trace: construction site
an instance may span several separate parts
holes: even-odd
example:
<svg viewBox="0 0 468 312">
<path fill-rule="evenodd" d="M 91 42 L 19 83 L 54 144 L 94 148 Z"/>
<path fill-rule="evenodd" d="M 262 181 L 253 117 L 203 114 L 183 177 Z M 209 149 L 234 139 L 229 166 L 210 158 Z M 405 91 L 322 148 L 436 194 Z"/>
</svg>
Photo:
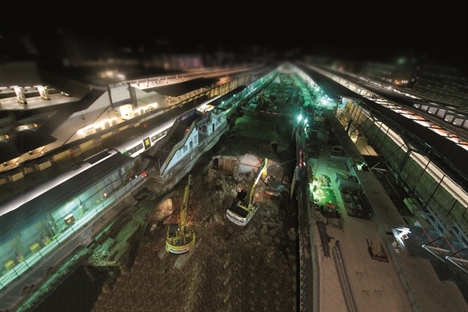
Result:
<svg viewBox="0 0 468 312">
<path fill-rule="evenodd" d="M 245 104 L 217 143 L 200 157 L 191 170 L 171 189 L 161 194 L 149 168 L 147 181 L 118 204 L 118 210 L 122 211 L 96 239 L 85 261 L 79 263 L 76 269 L 83 269 L 89 284 L 98 288 L 86 297 L 70 296 L 68 310 L 113 311 L 326 311 L 426 310 L 442 302 L 443 297 L 450 296 L 452 301 L 444 303 L 448 310 L 457 310 L 467 305 L 460 290 L 464 284 L 455 278 L 440 280 L 427 256 L 408 249 L 420 250 L 419 243 L 428 240 L 424 235 L 411 235 L 403 224 L 412 225 L 416 233 L 418 224 L 403 203 L 405 192 L 384 169 L 372 173 L 368 164 L 378 164 L 378 155 L 361 137 L 353 142 L 335 114 L 337 109 L 346 110 L 316 87 L 305 86 L 309 79 L 280 71 L 266 86 Z M 36 312 L 64 310 L 57 305 L 64 299 L 52 294 Z M 299 117 L 310 118 L 310 126 Z M 72 283 L 68 286 L 76 292 L 78 288 Z M 87 306 L 79 305 L 87 300 Z"/>
<path fill-rule="evenodd" d="M 205 153 L 189 174 L 173 188 L 164 194 L 159 195 L 151 179 L 119 204 L 128 207 L 96 240 L 97 246 L 93 254 L 83 265 L 90 279 L 102 282 L 101 291 L 94 304 L 92 311 L 270 311 L 291 311 L 297 309 L 297 208 L 290 192 L 296 160 L 293 142 L 293 117 L 287 114 L 287 107 L 276 101 L 276 111 L 281 107 L 282 114 L 274 114 L 255 109 L 237 117 L 234 125 L 209 152 Z M 239 226 L 226 219 L 226 211 L 232 204 L 241 190 L 247 190 L 252 196 L 251 201 L 258 210 L 246 226 Z M 167 248 L 168 232 L 169 225 L 180 224 L 182 218 L 181 211 L 185 205 L 184 224 L 195 234 L 189 252 L 174 255 Z M 269 162 L 264 173 L 268 178 L 268 184 L 264 179 L 254 184 L 254 174 L 265 159 Z M 255 99 L 261 102 L 264 110 L 268 104 L 265 96 L 261 95 Z M 191 179 L 190 189 L 187 182 L 189 175 Z"/>
</svg>

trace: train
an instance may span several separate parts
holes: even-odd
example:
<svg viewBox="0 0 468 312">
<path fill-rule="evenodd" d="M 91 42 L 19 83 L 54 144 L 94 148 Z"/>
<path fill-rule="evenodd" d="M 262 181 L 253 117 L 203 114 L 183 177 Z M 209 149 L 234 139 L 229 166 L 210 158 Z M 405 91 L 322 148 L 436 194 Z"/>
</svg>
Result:
<svg viewBox="0 0 468 312">
<path fill-rule="evenodd" d="M 155 127 L 150 129 L 139 135 L 115 147 L 120 153 L 127 155 L 131 157 L 136 157 L 156 144 L 160 140 L 166 136 L 170 129 L 178 119 L 189 113 L 194 110 L 197 110 L 201 112 L 205 112 L 214 109 L 214 105 L 209 104 L 217 100 L 221 96 L 217 96 L 208 100 L 186 112 L 170 119 L 162 123 Z"/>
<path fill-rule="evenodd" d="M 3 216 L 15 210 L 55 187 L 76 176 L 81 173 L 91 169 L 99 163 L 108 159 L 118 153 L 134 158 L 156 144 L 160 140 L 166 136 L 170 129 L 178 119 L 182 118 L 194 110 L 202 112 L 206 112 L 216 108 L 213 102 L 219 99 L 221 95 L 212 98 L 181 114 L 170 119 L 119 145 L 108 148 L 82 161 L 81 163 L 74 166 L 65 172 L 34 188 L 11 200 L 4 201 L 0 208 L 0 216 Z"/>
<path fill-rule="evenodd" d="M 0 207 L 0 217 L 1 217 L 21 207 L 37 198 L 52 189 L 58 186 L 80 174 L 88 170 L 90 170 L 94 167 L 110 158 L 120 152 L 115 149 L 104 149 L 104 150 L 84 160 L 79 164 L 75 165 L 65 172 L 53 178 L 46 182 L 42 183 L 36 187 L 12 199 L 2 203 Z"/>
</svg>

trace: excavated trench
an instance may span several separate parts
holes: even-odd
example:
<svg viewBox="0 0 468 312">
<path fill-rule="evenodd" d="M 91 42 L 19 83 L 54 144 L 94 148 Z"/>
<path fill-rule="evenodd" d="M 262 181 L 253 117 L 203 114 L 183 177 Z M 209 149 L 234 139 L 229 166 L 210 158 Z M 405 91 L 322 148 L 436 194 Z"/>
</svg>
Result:
<svg viewBox="0 0 468 312">
<path fill-rule="evenodd" d="M 170 254 L 160 257 L 165 246 L 164 239 L 168 220 L 177 216 L 184 186 L 184 180 L 177 184 L 164 198 L 151 196 L 139 198 L 138 206 L 152 208 L 153 212 L 148 218 L 145 232 L 136 249 L 136 253 L 128 271 L 116 277 L 112 277 L 113 283 L 106 283 L 106 289 L 88 298 L 97 298 L 91 311 L 294 311 L 298 310 L 298 279 L 297 204 L 288 193 L 296 162 L 294 144 L 292 140 L 293 120 L 283 114 L 257 113 L 243 114 L 236 119 L 228 133 L 224 135 L 213 149 L 202 157 L 191 171 L 195 181 L 190 192 L 188 222 L 197 235 L 198 246 L 182 268 L 175 267 L 178 256 Z M 240 227 L 226 220 L 225 212 L 235 197 L 238 188 L 250 189 L 254 175 L 250 172 L 230 172 L 213 167 L 213 157 L 228 157 L 242 160 L 248 154 L 250 159 L 269 159 L 274 188 L 260 182 L 255 191 L 255 202 L 261 207 L 246 227 Z M 277 108 L 289 104 L 275 102 Z M 151 185 L 145 185 L 147 189 L 151 190 Z"/>
</svg>

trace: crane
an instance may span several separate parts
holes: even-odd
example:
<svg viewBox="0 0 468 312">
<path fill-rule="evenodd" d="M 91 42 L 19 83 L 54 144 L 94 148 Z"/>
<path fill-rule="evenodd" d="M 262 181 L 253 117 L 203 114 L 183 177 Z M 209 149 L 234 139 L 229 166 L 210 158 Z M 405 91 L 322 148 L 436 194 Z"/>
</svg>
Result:
<svg viewBox="0 0 468 312">
<path fill-rule="evenodd" d="M 257 170 L 254 182 L 253 183 L 248 194 L 246 190 L 242 189 L 238 194 L 236 198 L 229 208 L 227 209 L 226 214 L 227 219 L 237 225 L 241 226 L 245 226 L 250 220 L 257 211 L 259 207 L 253 203 L 253 199 L 255 191 L 255 188 L 261 176 L 266 184 L 268 159 L 265 158 Z"/>
<path fill-rule="evenodd" d="M 179 223 L 169 224 L 167 231 L 166 238 L 166 251 L 175 254 L 181 254 L 185 253 L 189 251 L 194 247 L 195 241 L 195 235 L 194 231 L 187 228 L 187 222 L 186 220 L 187 216 L 188 200 L 190 188 L 192 184 L 192 177 L 189 173 L 186 186 L 184 191 L 182 205 L 180 212 Z"/>
</svg>

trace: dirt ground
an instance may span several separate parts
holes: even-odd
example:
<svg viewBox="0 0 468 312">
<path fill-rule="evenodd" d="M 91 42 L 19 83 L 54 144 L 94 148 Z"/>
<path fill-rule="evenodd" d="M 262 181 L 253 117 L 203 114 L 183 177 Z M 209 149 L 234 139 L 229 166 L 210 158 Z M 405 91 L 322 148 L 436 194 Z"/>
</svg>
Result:
<svg viewBox="0 0 468 312">
<path fill-rule="evenodd" d="M 157 206 L 150 222 L 151 228 L 140 243 L 133 265 L 127 274 L 120 275 L 112 285 L 103 291 L 94 305 L 93 312 L 109 311 L 297 311 L 297 240 L 296 225 L 297 221 L 296 206 L 287 192 L 272 194 L 264 183 L 260 182 L 256 189 L 255 202 L 261 207 L 246 227 L 237 226 L 226 219 L 225 212 L 234 199 L 238 188 L 249 189 L 253 182 L 253 173 L 241 174 L 237 177 L 207 169 L 213 155 L 237 155 L 252 154 L 260 160 L 267 157 L 271 166 L 280 166 L 279 175 L 273 177 L 276 184 L 282 184 L 289 190 L 295 163 L 294 149 L 291 145 L 292 129 L 283 115 L 269 118 L 260 115 L 239 117 L 229 133 L 222 137 L 220 141 L 195 167 L 192 172 L 194 182 L 190 190 L 188 216 L 189 227 L 195 230 L 198 243 L 196 249 L 190 252 L 189 259 L 181 269 L 174 266 L 180 255 L 164 254 L 165 232 L 170 219 L 179 213 L 169 207 L 180 207 L 186 179 L 181 180 L 169 195 L 158 201 L 145 199 L 139 204 L 148 204 Z M 272 140 L 278 144 L 277 153 L 273 151 Z"/>
</svg>

